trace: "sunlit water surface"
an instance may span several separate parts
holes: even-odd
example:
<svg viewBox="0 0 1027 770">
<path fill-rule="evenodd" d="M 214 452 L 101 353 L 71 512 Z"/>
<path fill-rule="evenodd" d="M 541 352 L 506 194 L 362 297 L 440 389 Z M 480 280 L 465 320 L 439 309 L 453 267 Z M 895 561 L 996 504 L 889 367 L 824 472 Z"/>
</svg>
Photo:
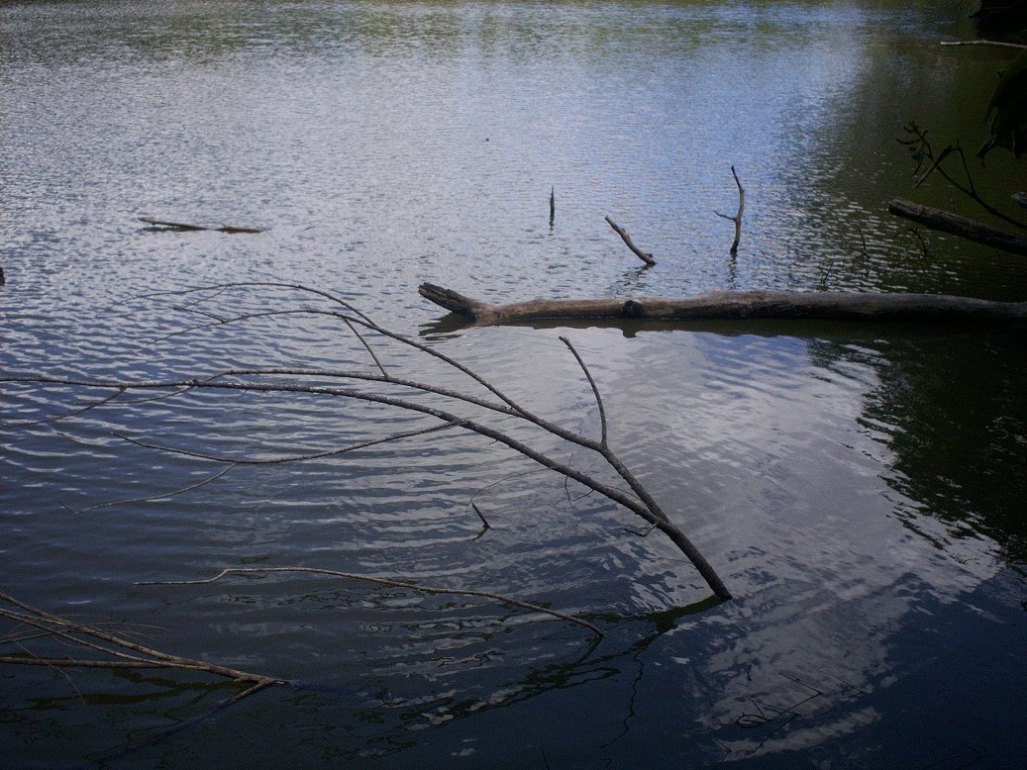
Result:
<svg viewBox="0 0 1027 770">
<path fill-rule="evenodd" d="M 329 309 L 324 299 L 287 288 L 246 287 L 218 293 L 144 295 L 224 282 L 288 282 L 322 289 L 477 370 L 539 415 L 593 437 L 602 429 L 600 409 L 564 335 L 586 362 L 602 396 L 612 445 L 718 570 L 737 598 L 711 608 L 701 578 L 659 533 L 640 538 L 630 513 L 488 440 L 451 429 L 303 462 L 229 464 L 199 457 L 264 461 L 318 453 L 436 424 L 431 419 L 357 401 L 277 394 L 131 392 L 85 411 L 108 393 L 4 384 L 0 465 L 2 589 L 27 602 L 171 651 L 291 681 L 210 714 L 237 690 L 198 674 L 0 668 L 0 743 L 11 766 L 482 767 L 696 767 L 727 763 L 774 767 L 1021 767 L 1026 756 L 1025 591 L 1027 427 L 1025 330 L 795 324 L 459 329 L 416 294 L 426 279 L 497 303 L 540 296 L 686 295 L 717 288 L 912 290 L 1023 300 L 1027 265 L 934 234 L 928 249 L 883 207 L 895 195 L 959 206 L 943 184 L 910 190 L 910 163 L 895 139 L 911 118 L 930 126 L 939 141 L 977 142 L 992 75 L 1010 59 L 1002 50 L 939 48 L 939 39 L 969 35 L 964 9 L 904 3 L 32 3 L 0 6 L 1 227 L 0 364 L 5 372 L 132 380 L 201 378 L 234 366 L 377 370 L 365 348 L 337 318 L 269 311 Z M 212 577 L 224 568 L 298 565 L 503 593 L 590 618 L 607 633 L 597 645 L 586 628 L 484 599 L 416 593 L 302 573 L 233 577 L 200 586 L 136 585 Z M 470 380 L 399 344 L 368 338 L 388 372 L 483 394 Z M 515 434 L 559 461 L 613 479 L 587 451 L 529 430 Z M 261 234 L 155 232 L 136 217 L 263 228 Z M 984 191 L 1006 193 L 1017 170 L 999 157 L 977 179 Z M 733 165 L 747 193 L 741 250 L 728 257 L 736 199 Z M 603 218 L 623 224 L 658 263 L 643 270 Z"/>
</svg>

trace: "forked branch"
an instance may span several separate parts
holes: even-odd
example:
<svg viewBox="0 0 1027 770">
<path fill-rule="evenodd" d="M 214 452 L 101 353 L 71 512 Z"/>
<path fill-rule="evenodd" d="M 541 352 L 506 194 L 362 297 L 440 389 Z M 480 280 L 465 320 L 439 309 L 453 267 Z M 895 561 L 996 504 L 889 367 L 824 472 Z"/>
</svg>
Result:
<svg viewBox="0 0 1027 770">
<path fill-rule="evenodd" d="M 601 412 L 601 435 L 598 440 L 570 431 L 528 410 L 464 364 L 427 345 L 384 328 L 344 300 L 328 292 L 296 284 L 268 282 L 244 282 L 153 294 L 147 297 L 216 296 L 227 291 L 259 287 L 294 292 L 328 301 L 337 309 L 310 307 L 246 313 L 218 320 L 218 324 L 241 323 L 251 319 L 279 315 L 307 314 L 332 318 L 345 324 L 371 356 L 378 373 L 297 368 L 229 369 L 196 379 L 142 381 L 56 378 L 41 375 L 1 376 L 0 381 L 117 391 L 155 391 L 175 393 L 195 393 L 218 390 L 307 395 L 357 400 L 384 405 L 436 418 L 443 428 L 457 427 L 495 441 L 628 509 L 664 534 L 687 556 L 719 600 L 732 597 L 720 577 L 691 541 L 669 517 L 608 445 L 607 417 L 597 386 L 584 362 L 568 340 L 563 340 L 582 368 Z M 630 492 L 559 461 L 542 450 L 481 419 L 458 414 L 451 407 L 463 404 L 529 424 L 555 437 L 599 454 L 629 488 Z M 434 358 L 469 377 L 496 400 L 391 375 L 368 338 L 357 329 L 369 331 Z M 362 381 L 441 397 L 441 405 L 387 392 L 356 389 L 347 384 Z M 237 464 L 258 462 L 249 458 L 202 454 L 133 438 L 128 440 L 152 448 L 183 453 L 209 460 Z M 339 454 L 354 447 L 343 447 L 259 462 L 287 462 Z M 394 435 L 365 444 L 378 443 L 429 432 L 420 430 Z M 311 384 L 311 376 L 323 381 L 338 381 L 338 385 Z M 97 401 L 96 410 L 111 401 Z"/>
<path fill-rule="evenodd" d="M 730 255 L 736 255 L 737 254 L 741 233 L 741 227 L 745 204 L 745 191 L 739 179 L 734 166 L 732 164 L 731 171 L 738 190 L 738 205 L 736 214 L 733 216 L 714 211 L 717 216 L 734 222 L 735 232 L 734 239 L 730 249 Z"/>
</svg>

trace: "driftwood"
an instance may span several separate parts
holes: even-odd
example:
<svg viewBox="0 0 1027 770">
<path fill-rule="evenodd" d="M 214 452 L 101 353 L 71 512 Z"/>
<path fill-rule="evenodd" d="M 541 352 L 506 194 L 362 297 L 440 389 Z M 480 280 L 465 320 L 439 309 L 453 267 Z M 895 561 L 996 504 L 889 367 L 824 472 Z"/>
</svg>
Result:
<svg viewBox="0 0 1027 770">
<path fill-rule="evenodd" d="M 894 199 L 888 203 L 888 211 L 894 215 L 915 221 L 925 226 L 961 237 L 1008 252 L 1027 256 L 1027 237 L 1011 234 L 965 217 L 939 209 L 921 205 L 902 199 Z"/>
<path fill-rule="evenodd" d="M 479 325 L 496 325 L 543 321 L 574 320 L 633 319 L 665 321 L 762 319 L 799 319 L 814 320 L 993 323 L 1027 320 L 1027 302 L 1000 302 L 948 295 L 773 291 L 712 292 L 689 298 L 659 298 L 539 299 L 517 303 L 497 305 L 476 300 L 449 289 L 426 283 L 418 288 L 421 295 L 434 303 Z"/>
<path fill-rule="evenodd" d="M 627 231 L 618 225 L 608 216 L 604 218 L 611 227 L 621 238 L 627 247 L 648 266 L 654 265 L 655 261 L 651 253 L 645 252 L 635 245 Z"/>
<path fill-rule="evenodd" d="M 251 234 L 264 232 L 258 228 L 223 225 L 219 227 L 210 227 L 192 224 L 160 220 L 148 217 L 138 217 L 139 221 L 146 223 L 157 229 L 182 232 L 197 231 L 211 231 L 232 234 Z"/>
</svg>

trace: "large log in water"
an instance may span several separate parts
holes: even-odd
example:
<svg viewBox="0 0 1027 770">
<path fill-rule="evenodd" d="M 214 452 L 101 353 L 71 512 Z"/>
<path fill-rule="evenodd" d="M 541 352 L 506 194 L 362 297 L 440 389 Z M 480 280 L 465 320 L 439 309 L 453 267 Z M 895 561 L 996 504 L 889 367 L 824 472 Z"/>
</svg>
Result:
<svg viewBox="0 0 1027 770">
<path fill-rule="evenodd" d="M 1027 302 L 1000 302 L 948 295 L 775 291 L 712 292 L 689 298 L 658 298 L 539 299 L 511 304 L 489 304 L 426 282 L 420 286 L 419 293 L 434 303 L 479 325 L 498 325 L 541 321 L 638 319 L 664 321 L 761 319 L 784 319 L 917 322 L 1001 323 L 1027 320 Z"/>
</svg>

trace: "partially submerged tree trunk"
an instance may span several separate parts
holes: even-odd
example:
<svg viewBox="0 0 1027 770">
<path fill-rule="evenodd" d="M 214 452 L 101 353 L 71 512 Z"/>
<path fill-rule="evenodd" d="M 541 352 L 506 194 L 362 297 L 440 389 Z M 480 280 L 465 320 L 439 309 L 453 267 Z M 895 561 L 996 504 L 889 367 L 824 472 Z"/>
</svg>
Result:
<svg viewBox="0 0 1027 770">
<path fill-rule="evenodd" d="M 453 290 L 426 283 L 419 287 L 420 294 L 434 303 L 479 325 L 497 325 L 539 321 L 567 320 L 638 319 L 666 321 L 702 320 L 781 319 L 868 321 L 915 321 L 979 323 L 996 323 L 1027 320 L 1027 302 L 1000 302 L 946 295 L 776 291 L 711 292 L 690 298 L 620 298 L 535 300 L 501 305 L 487 303 L 467 297 Z"/>
<path fill-rule="evenodd" d="M 895 199 L 888 203 L 888 211 L 894 215 L 909 219 L 925 226 L 961 237 L 1011 253 L 1027 256 L 1027 237 L 1009 233 L 971 219 L 939 209 L 921 205 L 902 199 Z"/>
</svg>

